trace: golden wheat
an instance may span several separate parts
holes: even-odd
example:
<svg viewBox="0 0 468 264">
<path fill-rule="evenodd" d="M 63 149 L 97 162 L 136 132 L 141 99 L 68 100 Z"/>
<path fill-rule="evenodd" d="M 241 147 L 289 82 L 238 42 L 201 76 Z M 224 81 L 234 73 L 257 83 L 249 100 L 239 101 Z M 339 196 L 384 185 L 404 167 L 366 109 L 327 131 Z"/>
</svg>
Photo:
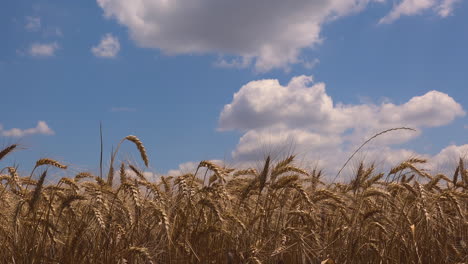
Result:
<svg viewBox="0 0 468 264">
<path fill-rule="evenodd" d="M 138 137 L 137 137 L 133 135 L 128 135 L 130 136 L 125 137 L 125 139 L 134 143 L 137 147 L 140 153 L 141 157 L 144 162 L 146 167 L 148 167 L 149 163 L 149 160 L 147 155 L 146 150 L 143 144 Z"/>
<path fill-rule="evenodd" d="M 65 165 L 50 159 L 39 159 L 35 167 L 46 166 L 50 170 L 23 176 L 13 167 L 5 166 L 0 175 L 0 263 L 245 263 L 466 263 L 468 254 L 468 196 L 465 164 L 459 159 L 454 177 L 450 179 L 442 174 L 432 175 L 418 167 L 426 160 L 412 158 L 394 166 L 389 173 L 378 173 L 375 167 L 361 164 L 350 182 L 329 182 L 318 168 L 309 172 L 296 166 L 293 154 L 275 163 L 267 156 L 261 170 L 224 168 L 210 161 L 201 161 L 197 170 L 205 168 L 211 179 L 207 182 L 195 172 L 177 176 L 162 176 L 150 182 L 136 166 L 122 162 L 118 172 L 121 181 L 114 181 L 113 168 L 105 180 L 83 171 L 74 177 L 57 177 L 53 172 L 54 168 L 65 169 Z M 124 139 L 134 142 L 147 166 L 146 150 L 136 137 L 129 136 Z M 127 172 L 127 168 L 134 172 L 135 176 Z"/>
<path fill-rule="evenodd" d="M 37 161 L 36 162 L 35 168 L 36 168 L 43 165 L 48 165 L 56 167 L 62 169 L 66 169 L 67 167 L 67 166 L 62 164 L 55 160 L 47 158 L 44 158 Z"/>
</svg>

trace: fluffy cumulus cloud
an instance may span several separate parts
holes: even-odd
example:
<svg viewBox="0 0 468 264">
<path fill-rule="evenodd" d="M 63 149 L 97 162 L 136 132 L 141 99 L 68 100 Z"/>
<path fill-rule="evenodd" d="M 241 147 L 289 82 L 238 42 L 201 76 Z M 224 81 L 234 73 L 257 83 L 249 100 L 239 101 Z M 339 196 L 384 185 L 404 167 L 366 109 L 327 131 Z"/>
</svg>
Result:
<svg viewBox="0 0 468 264">
<path fill-rule="evenodd" d="M 106 34 L 102 37 L 100 42 L 97 46 L 93 46 L 91 49 L 92 53 L 97 57 L 106 58 L 115 58 L 120 50 L 120 43 L 118 39 L 111 34 L 109 33 L 107 34 Z"/>
<path fill-rule="evenodd" d="M 38 134 L 47 135 L 54 135 L 55 133 L 47 124 L 45 121 L 38 121 L 37 126 L 33 128 L 24 129 L 14 128 L 8 130 L 4 130 L 2 126 L 0 124 L 0 135 L 6 137 L 22 137 L 30 135 Z"/>
<path fill-rule="evenodd" d="M 458 146 L 456 145 L 451 145 L 445 148 L 431 158 L 431 162 L 429 164 L 431 170 L 438 171 L 442 171 L 453 170 L 455 169 L 460 158 L 467 160 L 468 158 L 468 144 Z"/>
<path fill-rule="evenodd" d="M 28 52 L 31 56 L 38 57 L 45 57 L 54 56 L 55 52 L 58 50 L 59 46 L 56 41 L 51 43 L 33 43 L 30 47 L 28 51 Z"/>
<path fill-rule="evenodd" d="M 106 17 L 115 19 L 121 24 L 127 27 L 132 38 L 142 47 L 158 49 L 167 54 L 194 54 L 209 53 L 220 54 L 222 58 L 214 65 L 225 67 L 243 68 L 253 64 L 257 71 L 264 72 L 276 68 L 288 69 L 291 64 L 301 63 L 306 66 L 310 64 L 301 60 L 301 51 L 306 48 L 311 48 L 322 42 L 321 31 L 323 25 L 328 22 L 365 9 L 369 2 L 385 2 L 381 0 L 297 0 L 293 1 L 275 0 L 170 0 L 141 0 L 137 1 L 119 0 L 97 0 Z M 404 15 L 414 15 L 432 7 L 442 18 L 452 13 L 454 4 L 460 0 L 401 0 L 381 22 L 389 23 Z M 228 60 L 223 56 L 234 57 Z"/>
<path fill-rule="evenodd" d="M 249 130 L 275 126 L 295 127 L 318 132 L 325 132 L 339 134 L 350 128 L 376 128 L 400 126 L 427 127 L 444 125 L 465 114 L 461 106 L 452 98 L 446 94 L 436 91 L 431 91 L 421 96 L 414 97 L 404 104 L 398 105 L 391 103 L 384 103 L 380 105 L 363 104 L 357 105 L 334 104 L 333 100 L 326 92 L 325 83 L 314 83 L 312 76 L 299 76 L 294 78 L 286 85 L 282 85 L 275 79 L 253 81 L 241 87 L 239 91 L 234 94 L 232 102 L 224 106 L 220 116 L 220 130 Z"/>
<path fill-rule="evenodd" d="M 398 19 L 402 16 L 407 16 L 421 14 L 421 13 L 430 9 L 434 10 L 440 17 L 446 17 L 452 14 L 455 3 L 456 5 L 460 0 L 403 0 L 396 4 L 393 8 L 388 15 L 387 15 L 380 20 L 380 23 L 390 23 Z"/>
<path fill-rule="evenodd" d="M 392 145 L 406 142 L 420 134 L 423 128 L 446 125 L 458 117 L 466 115 L 464 109 L 449 95 L 436 91 L 430 91 L 423 95 L 414 97 L 402 104 L 387 102 L 380 104 L 362 104 L 348 105 L 334 102 L 328 94 L 324 83 L 314 83 L 312 76 L 297 76 L 284 86 L 277 80 L 262 80 L 249 82 L 233 95 L 232 102 L 224 106 L 219 119 L 219 130 L 238 130 L 244 133 L 233 153 L 233 159 L 244 161 L 263 157 L 266 151 L 275 151 L 291 147 L 293 151 L 319 161 L 319 165 L 338 167 L 362 141 L 382 130 L 398 127 L 411 127 L 417 131 L 402 130 L 390 132 L 377 138 L 363 153 L 373 160 L 383 150 L 386 154 L 384 160 L 374 160 L 382 164 L 387 164 L 416 154 L 409 150 L 389 148 Z"/>
<path fill-rule="evenodd" d="M 300 51 L 304 48 L 310 48 L 321 42 L 320 32 L 322 24 L 329 19 L 338 18 L 363 8 L 370 0 L 300 0 L 294 1 L 272 0 L 199 0 L 195 1 L 185 0 L 142 0 L 138 1 L 116 0 L 97 0 L 107 17 L 113 17 L 120 23 L 128 27 L 132 38 L 142 47 L 156 48 L 170 54 L 216 53 L 241 56 L 241 59 L 232 61 L 221 60 L 221 66 L 242 65 L 248 62 L 254 63 L 257 70 L 266 71 L 273 68 L 286 67 L 290 64 L 300 62 Z"/>
</svg>

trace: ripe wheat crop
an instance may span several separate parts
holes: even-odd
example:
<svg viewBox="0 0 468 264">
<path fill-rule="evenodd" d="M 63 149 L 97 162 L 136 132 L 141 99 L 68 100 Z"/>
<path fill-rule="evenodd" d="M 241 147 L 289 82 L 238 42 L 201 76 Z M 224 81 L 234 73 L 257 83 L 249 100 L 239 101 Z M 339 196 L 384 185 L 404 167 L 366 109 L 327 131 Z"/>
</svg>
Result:
<svg viewBox="0 0 468 264">
<path fill-rule="evenodd" d="M 83 172 L 53 181 L 46 181 L 58 170 L 68 170 L 66 165 L 51 159 L 39 159 L 30 175 L 20 176 L 16 168 L 1 164 L 0 183 L 0 263 L 235 263 L 445 263 L 468 263 L 468 171 L 460 159 L 453 175 L 432 175 L 417 167 L 426 160 L 410 159 L 394 166 L 389 172 L 379 172 L 372 166 L 361 165 L 348 183 L 338 182 L 328 183 L 320 170 L 308 171 L 296 166 L 293 155 L 274 163 L 268 156 L 259 170 L 228 168 L 209 161 L 202 161 L 193 173 L 176 176 L 162 176 L 154 181 L 148 180 L 136 164 L 121 163 L 116 171 L 113 166 L 117 158 L 115 151 L 112 155 L 108 178 L 103 179 L 88 172 Z M 148 167 L 148 156 L 142 142 L 134 135 L 123 139 L 134 143 L 144 163 Z M 11 145 L 0 151 L 0 160 L 7 155 L 13 155 L 17 145 Z"/>
</svg>

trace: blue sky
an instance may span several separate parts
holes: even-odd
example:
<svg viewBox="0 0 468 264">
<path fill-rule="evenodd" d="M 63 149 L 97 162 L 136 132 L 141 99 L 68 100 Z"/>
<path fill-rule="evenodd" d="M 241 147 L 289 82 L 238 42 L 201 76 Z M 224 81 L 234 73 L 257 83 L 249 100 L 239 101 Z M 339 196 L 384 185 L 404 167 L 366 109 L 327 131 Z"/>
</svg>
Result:
<svg viewBox="0 0 468 264">
<path fill-rule="evenodd" d="M 96 171 L 99 163 L 99 121 L 103 122 L 105 154 L 126 135 L 135 134 L 144 142 L 150 157 L 150 171 L 161 173 L 190 169 L 201 159 L 225 160 L 232 164 L 244 164 L 262 158 L 270 151 L 293 149 L 309 164 L 316 162 L 332 171 L 343 162 L 357 145 L 376 132 L 392 127 L 407 126 L 415 128 L 417 132 L 397 132 L 381 138 L 368 147 L 361 158 L 375 159 L 384 164 L 392 164 L 415 154 L 431 159 L 436 169 L 458 156 L 467 155 L 468 110 L 468 5 L 466 1 L 440 0 L 369 1 L 357 0 L 297 1 L 293 4 L 286 1 L 142 0 L 40 1 L 8 1 L 0 11 L 0 86 L 2 97 L 0 125 L 1 144 L 19 143 L 26 149 L 10 156 L 6 162 L 20 164 L 20 169 L 29 170 L 36 159 L 50 157 L 71 165 L 71 171 L 86 170 Z M 139 159 L 135 149 L 129 144 L 122 149 L 121 159 Z"/>
</svg>

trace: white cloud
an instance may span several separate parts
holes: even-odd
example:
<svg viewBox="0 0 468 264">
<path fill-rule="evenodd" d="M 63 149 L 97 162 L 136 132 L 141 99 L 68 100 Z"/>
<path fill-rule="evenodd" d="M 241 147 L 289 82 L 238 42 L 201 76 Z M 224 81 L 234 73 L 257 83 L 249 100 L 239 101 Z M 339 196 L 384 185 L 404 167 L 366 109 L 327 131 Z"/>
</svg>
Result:
<svg viewBox="0 0 468 264">
<path fill-rule="evenodd" d="M 454 5 L 460 2 L 462 0 L 444 0 L 435 8 L 439 16 L 444 17 L 446 17 L 452 15 Z"/>
<path fill-rule="evenodd" d="M 112 34 L 108 33 L 102 37 L 100 42 L 97 46 L 93 46 L 91 49 L 92 53 L 97 57 L 108 58 L 115 58 L 120 50 L 120 44 L 118 38 L 114 37 Z"/>
<path fill-rule="evenodd" d="M 327 21 L 338 18 L 363 9 L 370 0 L 299 0 L 295 1 L 273 0 L 201 0 L 197 1 L 183 0 L 142 0 L 138 1 L 116 0 L 96 0 L 104 11 L 105 17 L 112 17 L 128 28 L 131 36 L 141 47 L 157 48 L 168 54 L 191 54 L 210 53 L 239 56 L 244 59 L 234 60 L 234 65 L 238 65 L 237 61 L 243 62 L 247 59 L 252 61 L 257 71 L 266 71 L 276 68 L 284 68 L 291 64 L 300 62 L 299 56 L 302 49 L 313 47 L 322 42 L 320 34 L 322 25 Z M 232 65 L 227 60 L 220 65 Z"/>
<path fill-rule="evenodd" d="M 385 0 L 297 0 L 293 1 L 275 0 L 170 0 L 141 0 L 137 1 L 119 0 L 96 0 L 107 18 L 112 18 L 128 28 L 130 36 L 141 47 L 158 49 L 167 54 L 203 54 L 207 53 L 221 55 L 222 59 L 214 63 L 217 67 L 242 68 L 253 64 L 257 72 L 264 72 L 278 68 L 289 69 L 292 64 L 302 63 L 300 57 L 303 49 L 313 48 L 322 42 L 321 30 L 324 24 L 348 15 L 360 12 L 371 2 L 383 3 Z M 415 15 L 432 8 L 441 18 L 451 14 L 454 4 L 461 0 L 401 0 L 379 23 L 389 23 L 404 15 Z M 223 57 L 239 56 L 239 58 L 229 60 Z"/>
<path fill-rule="evenodd" d="M 252 62 L 252 58 L 248 57 L 242 57 L 240 58 L 236 58 L 229 60 L 225 58 L 220 58 L 213 64 L 217 67 L 224 68 L 236 68 L 240 69 L 249 67 L 249 66 Z"/>
<path fill-rule="evenodd" d="M 422 96 L 414 97 L 405 104 L 397 105 L 387 102 L 380 105 L 365 104 L 355 105 L 334 104 L 332 99 L 326 92 L 324 83 L 313 83 L 312 76 L 299 76 L 294 78 L 285 86 L 281 85 L 277 79 L 263 80 L 249 82 L 234 94 L 233 101 L 229 104 L 225 105 L 220 117 L 219 125 L 221 130 L 239 130 L 243 131 L 281 125 L 288 127 L 301 128 L 317 132 L 342 133 L 347 129 L 360 128 L 377 128 L 401 126 L 424 127 L 438 126 L 447 124 L 456 118 L 465 114 L 461 106 L 446 94 L 436 91 L 431 91 Z"/>
<path fill-rule="evenodd" d="M 388 146 L 406 142 L 422 133 L 423 128 L 440 126 L 448 124 L 458 117 L 465 115 L 463 107 L 447 94 L 436 91 L 430 91 L 423 95 L 414 97 L 402 104 L 394 104 L 386 101 L 378 105 L 367 103 L 353 105 L 335 104 L 326 91 L 324 83 L 314 83 L 311 76 L 299 76 L 294 78 L 286 85 L 282 85 L 276 80 L 262 80 L 249 82 L 234 94 L 232 102 L 226 105 L 220 115 L 219 130 L 238 130 L 244 132 L 236 148 L 232 153 L 235 160 L 246 161 L 265 157 L 265 151 L 270 152 L 280 151 L 286 148 L 292 148 L 292 152 L 306 156 L 324 166 L 338 168 L 362 142 L 379 131 L 396 127 L 411 127 L 417 129 L 417 132 L 403 130 L 391 132 L 377 138 L 363 150 L 370 158 L 383 164 L 387 164 L 395 160 L 415 155 L 411 150 L 393 149 Z"/>
<path fill-rule="evenodd" d="M 460 1 L 458 0 L 402 0 L 384 17 L 378 23 L 391 23 L 396 20 L 403 16 L 417 15 L 427 10 L 432 8 L 440 17 L 446 17 L 452 14 L 453 8 L 454 5 Z"/>
<path fill-rule="evenodd" d="M 312 60 L 305 60 L 302 62 L 303 66 L 307 69 L 312 69 L 317 66 L 320 62 L 321 61 L 317 58 L 316 58 Z"/>
<path fill-rule="evenodd" d="M 28 51 L 28 52 L 31 56 L 38 57 L 45 57 L 54 56 L 55 53 L 59 47 L 59 45 L 55 42 L 51 42 L 53 43 L 33 43 L 30 47 Z"/>
<path fill-rule="evenodd" d="M 27 16 L 26 19 L 25 29 L 29 31 L 37 31 L 40 29 L 41 25 L 41 18 L 39 17 L 35 17 Z"/>
<path fill-rule="evenodd" d="M 277 126 L 265 129 L 250 130 L 243 135 L 240 139 L 237 147 L 232 153 L 234 159 L 243 161 L 254 160 L 259 157 L 263 157 L 266 154 L 278 154 L 286 150 L 299 154 L 306 154 L 311 150 L 322 152 L 332 148 L 337 148 L 344 142 L 341 138 L 332 134 L 328 135 L 325 133 L 317 133 L 306 129 L 294 128 L 289 128 L 285 126 Z"/>
<path fill-rule="evenodd" d="M 240 56 L 232 60 L 221 59 L 214 63 L 218 67 L 243 68 L 252 63 L 257 71 L 262 72 L 277 68 L 289 69 L 290 64 L 301 63 L 300 56 L 302 49 L 315 47 L 322 42 L 321 32 L 322 26 L 326 23 L 363 10 L 369 2 L 383 3 L 383 0 L 298 0 L 294 1 L 272 0 L 200 0 L 196 1 L 186 0 L 141 0 L 137 1 L 117 0 L 97 0 L 106 17 L 115 19 L 121 24 L 127 27 L 132 38 L 142 47 L 158 49 L 167 54 L 195 54 L 212 53 L 224 56 Z M 451 14 L 454 4 L 461 0 L 402 0 L 388 15 L 381 19 L 380 23 L 389 23 L 404 15 L 415 15 L 431 8 L 440 16 L 444 17 Z"/>
<path fill-rule="evenodd" d="M 33 32 L 37 32 L 41 31 L 43 37 L 63 37 L 63 33 L 60 27 L 43 25 L 40 17 L 28 16 L 26 18 L 26 22 L 24 26 L 27 31 Z"/>
<path fill-rule="evenodd" d="M 186 173 L 194 173 L 199 164 L 199 162 L 184 162 L 186 163 L 179 164 L 178 169 L 169 170 L 167 173 L 168 175 L 173 176 L 177 176 L 182 175 Z"/>
<path fill-rule="evenodd" d="M 14 128 L 8 130 L 4 130 L 2 126 L 0 126 L 0 133 L 2 136 L 9 137 L 22 137 L 30 135 L 38 134 L 47 135 L 54 135 L 55 133 L 47 124 L 45 121 L 38 121 L 37 126 L 33 128 L 24 129 Z"/>
<path fill-rule="evenodd" d="M 468 158 L 468 144 L 460 145 L 461 146 L 453 145 L 448 146 L 442 150 L 436 155 L 431 158 L 429 164 L 428 162 L 429 169 L 436 171 L 446 172 L 451 170 L 454 171 L 458 164 L 460 158 L 467 160 Z"/>
</svg>

